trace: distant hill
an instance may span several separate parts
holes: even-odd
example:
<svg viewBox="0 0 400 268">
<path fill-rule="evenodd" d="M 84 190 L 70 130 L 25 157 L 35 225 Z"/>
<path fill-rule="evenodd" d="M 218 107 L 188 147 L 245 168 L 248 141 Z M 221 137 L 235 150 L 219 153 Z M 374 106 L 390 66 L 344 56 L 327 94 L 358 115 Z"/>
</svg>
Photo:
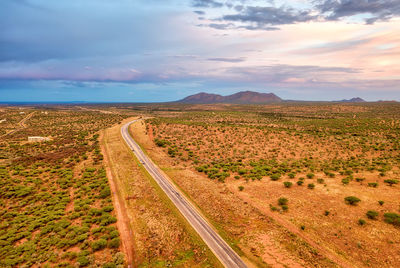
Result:
<svg viewBox="0 0 400 268">
<path fill-rule="evenodd" d="M 247 104 L 257 104 L 277 102 L 282 102 L 281 98 L 272 93 L 262 93 L 250 91 L 243 91 L 230 95 L 226 96 L 222 96 L 217 94 L 213 94 L 205 93 L 204 92 L 192 95 L 178 101 L 178 102 L 183 103 L 203 104 L 220 103 L 224 103 Z"/>
<path fill-rule="evenodd" d="M 347 99 L 349 100 L 344 99 L 339 101 L 340 102 L 346 102 L 355 103 L 366 102 L 365 100 L 359 97 L 354 97 L 356 98 Z"/>
</svg>

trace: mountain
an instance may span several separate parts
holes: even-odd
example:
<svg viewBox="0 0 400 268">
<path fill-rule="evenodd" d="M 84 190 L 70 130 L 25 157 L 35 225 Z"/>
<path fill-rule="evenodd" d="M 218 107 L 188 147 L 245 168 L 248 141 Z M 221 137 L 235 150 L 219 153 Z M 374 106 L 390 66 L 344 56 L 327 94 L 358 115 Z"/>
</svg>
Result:
<svg viewBox="0 0 400 268">
<path fill-rule="evenodd" d="M 223 96 L 216 94 L 211 94 L 202 92 L 197 94 L 191 95 L 177 102 L 188 103 L 218 103 L 223 102 Z"/>
<path fill-rule="evenodd" d="M 222 96 L 217 94 L 213 94 L 205 93 L 204 92 L 189 96 L 177 102 L 184 103 L 203 104 L 220 103 L 224 103 L 247 104 L 258 104 L 276 102 L 280 102 L 283 100 L 272 93 L 262 93 L 250 91 L 243 91 L 230 95 L 226 96 Z"/>
<path fill-rule="evenodd" d="M 359 97 L 354 97 L 356 98 L 347 99 L 349 100 L 344 99 L 339 101 L 340 102 L 348 102 L 355 103 L 366 102 L 365 100 Z"/>
</svg>

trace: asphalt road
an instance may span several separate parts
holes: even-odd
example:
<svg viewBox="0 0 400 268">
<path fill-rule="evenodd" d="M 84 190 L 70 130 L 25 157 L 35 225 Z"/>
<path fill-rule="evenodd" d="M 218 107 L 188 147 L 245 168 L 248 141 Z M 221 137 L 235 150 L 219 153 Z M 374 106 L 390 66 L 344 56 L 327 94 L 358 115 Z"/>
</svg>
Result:
<svg viewBox="0 0 400 268">
<path fill-rule="evenodd" d="M 173 185 L 170 181 L 141 149 L 139 145 L 133 140 L 128 131 L 129 125 L 139 120 L 134 120 L 122 126 L 121 131 L 122 136 L 127 144 L 146 169 L 186 219 L 197 232 L 215 255 L 225 267 L 239 267 L 243 268 L 247 266 L 225 241 L 216 233 L 207 221 L 203 218 L 195 207 L 184 196 L 180 190 Z"/>
</svg>

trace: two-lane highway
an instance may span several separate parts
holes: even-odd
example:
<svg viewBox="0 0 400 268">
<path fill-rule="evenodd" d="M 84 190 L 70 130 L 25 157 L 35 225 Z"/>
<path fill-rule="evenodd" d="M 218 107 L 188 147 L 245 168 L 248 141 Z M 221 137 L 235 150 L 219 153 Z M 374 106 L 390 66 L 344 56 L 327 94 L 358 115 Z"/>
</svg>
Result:
<svg viewBox="0 0 400 268">
<path fill-rule="evenodd" d="M 131 124 L 139 120 L 140 119 L 129 122 L 121 127 L 121 134 L 127 144 L 139 160 L 165 193 L 171 200 L 181 213 L 196 231 L 212 251 L 225 267 L 239 267 L 243 268 L 247 266 L 225 241 L 215 232 L 207 221 L 202 217 L 198 211 L 182 193 L 178 188 L 173 185 L 170 181 L 141 149 L 139 145 L 135 142 L 129 133 L 128 129 Z"/>
</svg>

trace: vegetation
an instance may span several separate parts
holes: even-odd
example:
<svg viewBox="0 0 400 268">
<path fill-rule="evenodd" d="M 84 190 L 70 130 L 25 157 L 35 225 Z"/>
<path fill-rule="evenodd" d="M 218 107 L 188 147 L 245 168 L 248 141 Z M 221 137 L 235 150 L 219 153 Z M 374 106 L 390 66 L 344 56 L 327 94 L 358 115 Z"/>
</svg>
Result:
<svg viewBox="0 0 400 268">
<path fill-rule="evenodd" d="M 347 196 L 349 197 L 345 197 L 344 199 L 346 203 L 351 205 L 355 205 L 361 201 L 360 199 L 354 196 Z"/>
<path fill-rule="evenodd" d="M 379 214 L 378 212 L 373 210 L 369 210 L 366 214 L 366 216 L 370 219 L 376 219 L 376 216 L 377 218 Z"/>
<path fill-rule="evenodd" d="M 400 226 L 400 214 L 394 213 L 385 213 L 384 216 L 384 221 L 388 223 L 396 226 Z"/>
<path fill-rule="evenodd" d="M 380 228 L 383 233 L 397 241 L 398 237 L 391 226 L 378 219 L 385 213 L 398 210 L 400 197 L 395 184 L 391 184 L 384 180 L 398 180 L 400 172 L 400 127 L 400 105 L 394 103 L 338 104 L 318 103 L 284 103 L 280 104 L 252 106 L 230 105 L 154 106 L 151 111 L 153 118 L 146 120 L 146 133 L 151 141 L 162 140 L 167 141 L 165 148 L 154 143 L 157 154 L 165 155 L 166 168 L 171 168 L 171 174 L 182 174 L 178 170 L 197 170 L 196 181 L 190 185 L 178 177 L 177 183 L 204 207 L 206 202 L 201 203 L 202 197 L 211 196 L 220 203 L 229 198 L 224 189 L 237 189 L 241 185 L 245 186 L 247 206 L 282 212 L 285 208 L 275 203 L 283 193 L 291 202 L 287 213 L 272 213 L 281 222 L 302 224 L 311 230 L 307 235 L 320 241 L 330 241 L 322 244 L 344 254 L 346 259 L 359 261 L 356 265 L 380 266 L 385 263 L 397 267 L 400 262 L 385 256 L 396 255 L 397 246 L 387 246 L 384 238 L 373 237 L 368 233 L 372 227 Z M 232 211 L 220 207 L 216 213 L 206 211 L 219 224 L 238 241 L 251 241 L 247 235 L 240 236 L 233 231 L 241 225 L 231 218 Z M 356 224 L 362 214 L 368 222 L 367 210 L 379 211 L 376 221 L 353 233 L 348 223 Z M 203 195 L 191 188 L 198 183 L 208 189 L 219 189 L 214 196 L 211 190 Z M 176 152 L 174 158 L 168 155 L 169 147 Z M 353 241 L 360 241 L 362 247 L 353 246 Z M 244 213 L 245 209 L 237 204 L 237 211 Z M 356 199 L 343 200 L 347 195 L 353 195 Z M 256 222 L 255 217 L 241 222 Z M 372 248 L 379 249 L 380 254 L 375 254 Z M 239 191 L 233 191 L 232 198 L 236 197 Z M 264 256 L 265 252 L 257 251 L 258 256 Z M 385 204 L 380 205 L 377 200 L 385 200 Z M 331 212 L 325 217 L 325 210 Z"/>
<path fill-rule="evenodd" d="M 108 182 L 102 163 L 103 156 L 100 151 L 97 131 L 120 121 L 123 116 L 96 112 L 78 112 L 66 109 L 50 109 L 48 110 L 37 110 L 27 123 L 28 127 L 5 137 L 0 143 L 3 160 L 0 164 L 0 219 L 0 267 L 26 267 L 33 266 L 72 267 L 77 263 L 81 268 L 89 265 L 98 266 L 106 264 L 121 252 L 114 239 L 119 239 L 119 234 L 115 226 L 115 220 Z M 27 136 L 50 136 L 52 140 L 40 143 L 27 143 Z M 101 251 L 101 257 L 94 257 L 94 251 Z M 13 109 L 5 111 L 13 115 Z"/>
</svg>

